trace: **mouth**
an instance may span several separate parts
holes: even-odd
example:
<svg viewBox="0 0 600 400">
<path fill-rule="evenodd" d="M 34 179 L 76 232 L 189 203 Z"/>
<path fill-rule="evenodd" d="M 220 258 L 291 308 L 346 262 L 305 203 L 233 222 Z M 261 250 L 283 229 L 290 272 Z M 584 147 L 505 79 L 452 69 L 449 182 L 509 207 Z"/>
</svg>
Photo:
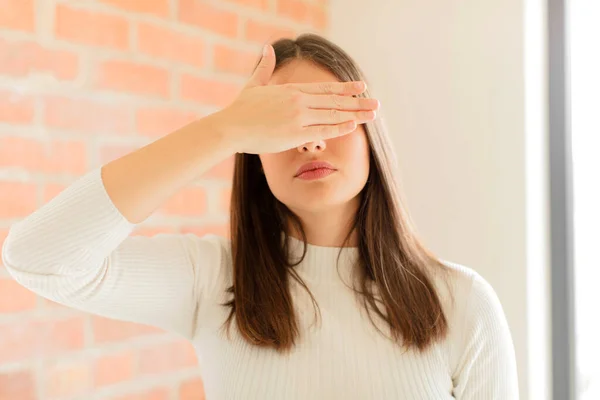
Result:
<svg viewBox="0 0 600 400">
<path fill-rule="evenodd" d="M 310 162 L 303 165 L 298 169 L 294 177 L 306 180 L 310 180 L 319 179 L 329 175 L 337 171 L 332 165 L 326 162 L 322 161 L 316 161 L 314 162 Z"/>
</svg>

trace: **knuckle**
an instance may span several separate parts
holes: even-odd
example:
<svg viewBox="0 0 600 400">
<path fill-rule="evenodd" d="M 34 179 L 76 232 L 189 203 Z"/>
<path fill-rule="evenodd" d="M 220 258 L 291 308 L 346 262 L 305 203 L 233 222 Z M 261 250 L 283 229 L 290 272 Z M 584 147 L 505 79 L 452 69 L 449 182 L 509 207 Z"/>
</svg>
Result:
<svg viewBox="0 0 600 400">
<path fill-rule="evenodd" d="M 304 101 L 304 95 L 300 92 L 292 92 L 290 98 L 292 105 L 296 106 L 300 107 L 299 106 L 303 105 Z"/>
<path fill-rule="evenodd" d="M 331 103 L 335 105 L 336 107 L 340 107 L 342 106 L 342 102 L 340 96 L 335 95 L 331 95 L 330 97 Z"/>
<path fill-rule="evenodd" d="M 283 89 L 284 93 L 290 94 L 298 91 L 289 83 L 285 83 L 278 86 Z"/>
<path fill-rule="evenodd" d="M 319 89 L 324 92 L 331 92 L 331 84 L 327 82 L 322 82 L 320 83 L 319 84 Z"/>
<path fill-rule="evenodd" d="M 304 112 L 301 108 L 296 108 L 290 111 L 290 119 L 293 125 L 295 126 L 302 125 L 302 124 L 304 120 Z"/>
</svg>

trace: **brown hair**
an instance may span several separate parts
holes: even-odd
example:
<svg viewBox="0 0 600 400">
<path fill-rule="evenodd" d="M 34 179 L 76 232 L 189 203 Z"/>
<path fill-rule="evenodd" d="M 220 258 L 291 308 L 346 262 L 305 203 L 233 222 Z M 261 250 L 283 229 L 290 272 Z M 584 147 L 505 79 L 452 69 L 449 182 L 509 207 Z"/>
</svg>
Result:
<svg viewBox="0 0 600 400">
<path fill-rule="evenodd" d="M 388 136 L 378 119 L 365 125 L 370 151 L 370 173 L 366 184 L 361 193 L 361 202 L 345 244 L 353 231 L 357 231 L 359 260 L 356 266 L 359 279 L 359 287 L 353 289 L 361 299 L 373 324 L 373 311 L 388 324 L 393 340 L 408 348 L 424 350 L 447 335 L 448 326 L 441 302 L 432 280 L 434 270 L 442 271 L 447 268 L 421 245 L 417 239 L 400 199 L 393 170 L 394 161 Z M 233 269 L 233 285 L 228 289 L 234 298 L 225 304 L 231 308 L 226 324 L 228 330 L 234 317 L 242 336 L 251 343 L 285 352 L 294 346 L 299 330 L 289 286 L 290 276 L 310 293 L 288 258 L 287 240 L 282 240 L 282 235 L 291 222 L 304 239 L 306 252 L 306 238 L 299 218 L 274 197 L 261 170 L 261 163 L 257 154 L 236 154 L 230 216 Z M 295 39 L 281 39 L 273 44 L 276 56 L 276 70 L 294 60 L 307 60 L 329 70 L 341 81 L 365 80 L 364 75 L 349 55 L 336 45 L 318 35 L 304 34 Z M 360 96 L 371 97 L 366 92 Z M 312 302 L 318 307 L 311 293 Z M 374 292 L 373 284 L 377 289 L 377 296 Z"/>
</svg>

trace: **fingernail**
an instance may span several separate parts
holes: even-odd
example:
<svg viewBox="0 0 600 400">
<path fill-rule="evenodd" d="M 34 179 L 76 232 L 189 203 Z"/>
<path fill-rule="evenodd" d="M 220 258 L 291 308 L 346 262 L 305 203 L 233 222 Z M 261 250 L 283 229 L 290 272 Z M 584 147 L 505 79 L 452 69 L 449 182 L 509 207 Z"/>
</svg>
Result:
<svg viewBox="0 0 600 400">
<path fill-rule="evenodd" d="M 268 56 L 269 52 L 269 45 L 267 44 L 268 45 L 264 45 L 262 54 L 264 55 L 262 56 Z"/>
<path fill-rule="evenodd" d="M 370 119 L 368 120 L 374 119 L 376 115 L 375 111 L 365 111 L 361 113 L 361 118 L 366 119 Z"/>
<path fill-rule="evenodd" d="M 378 109 L 380 106 L 380 102 L 376 99 L 367 99 L 367 102 L 368 106 L 375 107 L 373 108 Z"/>
<path fill-rule="evenodd" d="M 355 82 L 354 85 L 357 89 L 362 89 L 364 87 L 364 83 L 359 81 L 360 82 Z"/>
</svg>

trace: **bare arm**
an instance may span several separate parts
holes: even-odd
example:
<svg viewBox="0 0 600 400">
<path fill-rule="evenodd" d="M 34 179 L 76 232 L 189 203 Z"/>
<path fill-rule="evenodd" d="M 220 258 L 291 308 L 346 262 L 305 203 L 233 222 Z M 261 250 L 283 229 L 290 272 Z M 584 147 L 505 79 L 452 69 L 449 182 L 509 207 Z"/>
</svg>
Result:
<svg viewBox="0 0 600 400">
<path fill-rule="evenodd" d="M 107 164 L 102 169 L 102 177 L 107 193 L 115 205 L 127 220 L 133 223 L 138 223 L 143 221 L 171 196 L 213 166 L 235 153 L 235 148 L 214 122 L 217 117 L 213 115 L 192 123 L 148 145 Z"/>
</svg>

